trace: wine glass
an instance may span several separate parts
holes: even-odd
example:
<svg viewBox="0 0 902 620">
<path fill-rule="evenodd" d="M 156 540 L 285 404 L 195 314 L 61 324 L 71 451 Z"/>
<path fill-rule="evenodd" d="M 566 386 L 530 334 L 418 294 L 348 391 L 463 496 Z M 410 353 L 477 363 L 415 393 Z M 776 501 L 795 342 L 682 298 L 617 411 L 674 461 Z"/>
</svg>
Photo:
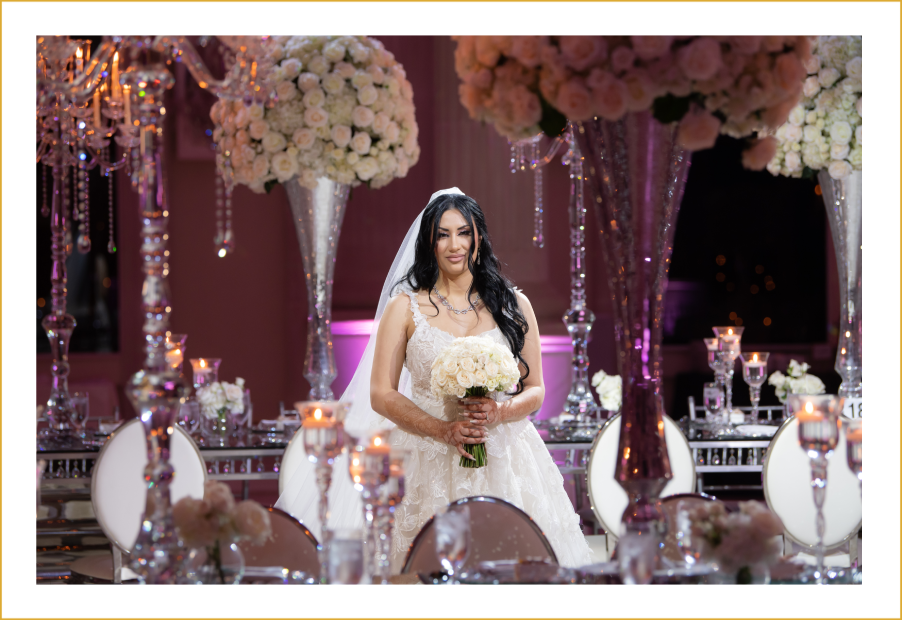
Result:
<svg viewBox="0 0 902 620">
<path fill-rule="evenodd" d="M 723 408 L 723 391 L 718 383 L 714 382 L 704 383 L 703 392 L 703 403 L 706 413 L 706 420 L 716 425 L 717 419 L 716 417 Z"/>
<path fill-rule="evenodd" d="M 823 507 L 826 494 L 828 460 L 838 444 L 841 424 L 840 415 L 844 401 L 842 397 L 831 395 L 812 396 L 806 395 L 790 395 L 787 400 L 798 422 L 798 433 L 799 443 L 809 456 L 812 474 L 811 482 L 817 514 L 816 519 L 816 530 L 818 538 L 816 549 L 816 565 L 813 576 L 818 584 L 824 584 L 824 552 L 823 539 L 826 527 Z"/>
<path fill-rule="evenodd" d="M 90 414 L 89 411 L 89 397 L 88 393 L 75 392 L 71 394 L 70 399 L 72 406 L 72 412 L 70 416 L 70 421 L 76 434 L 80 437 L 85 438 L 85 426 Z"/>
<path fill-rule="evenodd" d="M 436 512 L 434 525 L 436 534 L 435 542 L 437 556 L 448 577 L 448 584 L 457 582 L 458 573 L 464 564 L 469 554 L 471 534 L 470 529 L 470 515 L 469 506 L 465 505 L 453 505 L 441 508 Z"/>
<path fill-rule="evenodd" d="M 761 388 L 766 380 L 767 376 L 767 361 L 769 356 L 769 352 L 750 352 L 741 355 L 743 367 L 743 377 L 750 390 L 750 397 L 752 405 L 751 420 L 751 424 L 758 424 L 759 420 L 759 407 Z"/>
<path fill-rule="evenodd" d="M 845 426 L 847 463 L 849 467 L 859 480 L 860 494 L 863 480 L 862 473 L 862 418 L 855 419 L 844 419 L 843 422 Z"/>
<path fill-rule="evenodd" d="M 707 351 L 707 359 L 709 367 L 715 374 L 715 383 L 722 391 L 724 386 L 724 367 L 720 353 L 718 338 L 705 338 L 704 341 Z"/>
</svg>

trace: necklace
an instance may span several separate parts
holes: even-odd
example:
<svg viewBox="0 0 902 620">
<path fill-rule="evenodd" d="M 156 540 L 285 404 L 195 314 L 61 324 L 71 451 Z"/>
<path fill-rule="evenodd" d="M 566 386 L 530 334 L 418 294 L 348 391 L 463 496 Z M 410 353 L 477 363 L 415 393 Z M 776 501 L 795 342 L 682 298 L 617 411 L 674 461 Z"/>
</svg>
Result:
<svg viewBox="0 0 902 620">
<path fill-rule="evenodd" d="M 456 309 L 449 303 L 447 299 L 440 294 L 434 285 L 433 289 L 440 301 L 448 310 L 453 312 L 458 315 L 465 314 L 472 310 L 475 311 L 475 304 L 480 301 L 480 296 L 477 294 L 475 301 L 470 304 L 469 307 L 461 310 Z"/>
</svg>

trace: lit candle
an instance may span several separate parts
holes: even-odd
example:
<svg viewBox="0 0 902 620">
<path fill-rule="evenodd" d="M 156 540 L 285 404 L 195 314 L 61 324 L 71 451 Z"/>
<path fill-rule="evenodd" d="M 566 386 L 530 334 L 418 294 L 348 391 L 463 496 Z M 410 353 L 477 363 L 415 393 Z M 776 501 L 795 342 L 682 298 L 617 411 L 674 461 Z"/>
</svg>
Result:
<svg viewBox="0 0 902 620">
<path fill-rule="evenodd" d="M 390 454 L 391 449 L 388 441 L 379 435 L 375 435 L 369 445 L 366 449 L 366 453 L 370 455 L 386 455 Z"/>
<path fill-rule="evenodd" d="M 130 126 L 131 124 L 130 97 L 130 86 L 123 86 L 123 91 L 125 111 L 125 124 Z"/>
<path fill-rule="evenodd" d="M 362 479 L 364 472 L 364 467 L 361 453 L 354 451 L 350 453 L 349 469 L 349 473 L 353 482 L 356 484 L 361 484 Z"/>
<path fill-rule="evenodd" d="M 308 429 L 317 428 L 330 428 L 334 426 L 334 421 L 332 418 L 330 409 L 321 405 L 315 405 L 307 408 L 304 412 L 303 426 Z"/>
<path fill-rule="evenodd" d="M 111 93 L 113 98 L 117 99 L 119 95 L 119 91 L 120 87 L 119 82 L 119 54 L 117 51 L 114 55 L 111 75 L 112 89 Z"/>
<path fill-rule="evenodd" d="M 76 70 L 80 73 L 82 73 L 84 67 L 83 52 L 80 46 L 76 51 Z"/>
<path fill-rule="evenodd" d="M 93 113 L 94 123 L 95 129 L 99 129 L 101 125 L 101 107 L 100 92 L 100 88 L 96 88 L 94 92 L 93 99 Z"/>
<path fill-rule="evenodd" d="M 801 410 L 795 413 L 799 423 L 821 421 L 824 417 L 823 413 L 815 409 L 812 402 L 807 402 Z"/>
</svg>

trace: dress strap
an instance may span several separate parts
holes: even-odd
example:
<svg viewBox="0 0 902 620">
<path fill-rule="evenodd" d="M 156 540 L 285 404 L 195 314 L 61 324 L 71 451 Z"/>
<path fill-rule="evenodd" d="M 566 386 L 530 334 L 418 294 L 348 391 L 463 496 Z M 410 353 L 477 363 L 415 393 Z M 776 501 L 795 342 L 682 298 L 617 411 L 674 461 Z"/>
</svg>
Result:
<svg viewBox="0 0 902 620">
<path fill-rule="evenodd" d="M 426 317 L 421 312 L 419 308 L 419 303 L 417 293 L 413 291 L 408 291 L 405 293 L 409 296 L 411 303 L 411 310 L 416 328 L 424 324 L 427 324 Z"/>
</svg>

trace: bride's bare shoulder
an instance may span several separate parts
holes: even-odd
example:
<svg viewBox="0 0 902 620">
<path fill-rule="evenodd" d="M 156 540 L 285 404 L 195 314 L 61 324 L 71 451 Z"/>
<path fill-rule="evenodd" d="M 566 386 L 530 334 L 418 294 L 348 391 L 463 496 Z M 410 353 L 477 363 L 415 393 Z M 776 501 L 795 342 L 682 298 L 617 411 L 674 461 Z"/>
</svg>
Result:
<svg viewBox="0 0 902 620">
<path fill-rule="evenodd" d="M 388 302 L 385 309 L 384 316 L 388 318 L 397 318 L 404 317 L 410 313 L 410 297 L 405 293 L 399 293 L 399 294 L 391 298 Z"/>
</svg>

